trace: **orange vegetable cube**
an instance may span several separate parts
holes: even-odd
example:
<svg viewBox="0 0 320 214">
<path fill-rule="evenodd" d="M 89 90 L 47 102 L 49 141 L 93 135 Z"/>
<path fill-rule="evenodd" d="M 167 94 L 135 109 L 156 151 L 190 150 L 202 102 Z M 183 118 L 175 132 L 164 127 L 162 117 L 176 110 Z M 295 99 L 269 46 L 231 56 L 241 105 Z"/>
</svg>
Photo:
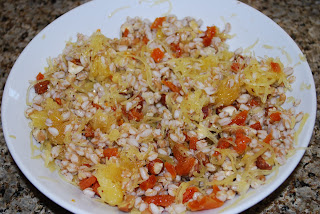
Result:
<svg viewBox="0 0 320 214">
<path fill-rule="evenodd" d="M 195 137 L 191 137 L 189 141 L 189 149 L 197 150 L 196 144 L 198 141 L 199 140 Z"/>
<path fill-rule="evenodd" d="M 161 51 L 160 48 L 156 48 L 152 51 L 151 56 L 157 64 L 159 62 L 163 59 L 164 55 L 164 52 Z"/>
<path fill-rule="evenodd" d="M 114 157 L 118 157 L 119 153 L 118 152 L 118 148 L 107 148 L 103 150 L 104 157 L 110 158 L 111 157 L 116 156 Z"/>
<path fill-rule="evenodd" d="M 37 82 L 38 81 L 44 79 L 44 76 L 40 71 L 36 77 Z"/>
<path fill-rule="evenodd" d="M 127 37 L 129 33 L 129 30 L 126 28 L 122 35 L 123 37 Z"/>
<path fill-rule="evenodd" d="M 262 130 L 262 127 L 259 121 L 257 121 L 257 122 L 249 126 L 252 128 L 256 130 Z"/>
<path fill-rule="evenodd" d="M 196 161 L 196 159 L 192 157 L 187 157 L 186 159 L 180 162 L 178 162 L 178 164 L 175 168 L 178 175 L 182 176 L 186 176 L 189 175 L 190 172 L 195 165 Z"/>
<path fill-rule="evenodd" d="M 154 196 L 146 196 L 142 197 L 142 200 L 149 204 L 152 203 L 158 206 L 166 207 L 171 205 L 175 201 L 175 197 L 168 195 L 158 195 Z"/>
<path fill-rule="evenodd" d="M 193 201 L 188 203 L 188 208 L 192 211 L 198 211 L 212 209 L 220 207 L 225 203 L 222 201 L 221 201 L 214 196 L 216 195 L 208 195 L 210 196 L 205 196 L 200 199 Z"/>
<path fill-rule="evenodd" d="M 166 17 L 159 17 L 157 18 L 156 18 L 154 22 L 152 24 L 150 28 L 152 29 L 156 29 L 160 27 L 160 25 L 161 27 L 163 23 L 166 19 Z"/>
<path fill-rule="evenodd" d="M 197 187 L 188 187 L 183 195 L 183 201 L 181 202 L 185 203 L 189 201 L 189 200 L 193 198 L 194 193 L 199 191 Z"/>
<path fill-rule="evenodd" d="M 247 118 L 248 112 L 249 111 L 245 110 L 241 112 L 233 118 L 231 124 L 230 122 L 230 126 L 232 124 L 236 124 L 240 126 L 244 125 Z"/>
<path fill-rule="evenodd" d="M 279 112 L 274 112 L 276 113 L 272 113 L 270 116 L 270 121 L 271 123 L 280 121 L 281 119 L 281 113 Z"/>
<path fill-rule="evenodd" d="M 271 62 L 270 65 L 273 72 L 280 73 L 281 72 L 281 68 L 279 64 L 277 63 Z"/>
<path fill-rule="evenodd" d="M 153 188 L 157 180 L 155 175 L 151 175 L 148 180 L 145 181 L 140 184 L 139 186 L 141 189 L 146 191 L 147 189 L 152 188 Z"/>
<path fill-rule="evenodd" d="M 81 190 L 83 190 L 87 188 L 92 186 L 97 180 L 98 179 L 94 176 L 91 176 L 91 177 L 84 179 L 79 182 L 79 186 Z"/>
</svg>

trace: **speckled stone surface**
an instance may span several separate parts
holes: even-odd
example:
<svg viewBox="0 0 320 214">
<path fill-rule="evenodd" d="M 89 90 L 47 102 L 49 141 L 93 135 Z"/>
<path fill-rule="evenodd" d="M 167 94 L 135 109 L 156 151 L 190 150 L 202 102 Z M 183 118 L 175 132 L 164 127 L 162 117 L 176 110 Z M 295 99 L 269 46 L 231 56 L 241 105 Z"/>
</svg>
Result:
<svg viewBox="0 0 320 214">
<path fill-rule="evenodd" d="M 2 100 L 2 95 L 7 76 L 16 59 L 32 38 L 46 26 L 58 17 L 73 8 L 86 2 L 86 0 L 74 0 L 70 1 L 54 0 L 0 0 L 0 48 L 1 52 L 0 57 L 0 97 Z M 306 152 L 301 162 L 291 175 L 278 189 L 265 199 L 253 207 L 242 213 L 320 213 L 320 133 L 319 129 L 320 115 L 320 99 L 318 96 L 317 105 L 317 114 L 316 123 L 309 149 Z M 241 0 L 246 3 L 257 9 L 269 17 L 281 26 L 295 41 L 307 57 L 310 66 L 313 73 L 316 86 L 317 94 L 320 94 L 320 47 L 319 43 L 320 37 L 320 1 L 312 0 L 306 0 L 302 1 L 294 0 L 270 0 L 266 1 L 262 0 Z M 67 213 L 69 212 L 53 202 L 37 190 L 25 177 L 18 168 L 11 156 L 5 143 L 1 124 L 0 129 L 0 213 Z"/>
</svg>

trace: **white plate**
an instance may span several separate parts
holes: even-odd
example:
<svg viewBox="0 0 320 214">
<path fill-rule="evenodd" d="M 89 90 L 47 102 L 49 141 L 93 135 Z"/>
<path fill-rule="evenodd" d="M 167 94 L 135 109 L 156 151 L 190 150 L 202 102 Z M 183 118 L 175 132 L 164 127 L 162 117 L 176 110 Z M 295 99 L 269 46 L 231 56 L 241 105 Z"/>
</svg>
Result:
<svg viewBox="0 0 320 214">
<path fill-rule="evenodd" d="M 232 51 L 239 47 L 247 47 L 259 40 L 252 50 L 257 57 L 266 55 L 274 57 L 279 56 L 285 65 L 296 65 L 294 74 L 298 79 L 293 85 L 293 91 L 288 94 L 302 100 L 301 104 L 297 111 L 307 112 L 310 116 L 300 135 L 297 147 L 307 147 L 312 134 L 316 113 L 316 97 L 313 77 L 307 62 L 301 60 L 302 53 L 294 42 L 278 25 L 258 11 L 242 3 L 235 1 L 210 0 L 158 1 L 163 3 L 155 4 L 151 1 L 133 0 L 123 0 L 119 1 L 107 0 L 100 0 L 87 3 L 74 9 L 57 19 L 38 34 L 23 51 L 13 67 L 6 84 L 2 102 L 2 119 L 3 129 L 8 147 L 14 159 L 21 170 L 30 181 L 44 194 L 52 200 L 66 209 L 76 213 L 95 213 L 118 212 L 117 208 L 92 200 L 83 195 L 80 190 L 62 180 L 56 172 L 51 173 L 44 165 L 42 159 L 32 159 L 29 139 L 30 129 L 24 114 L 26 107 L 26 91 L 29 85 L 28 80 L 34 79 L 38 72 L 43 72 L 48 57 L 56 57 L 63 49 L 67 40 L 76 38 L 78 32 L 88 35 L 99 29 L 108 37 L 118 37 L 120 26 L 125 21 L 127 16 L 148 18 L 152 20 L 168 12 L 182 18 L 186 16 L 191 16 L 204 21 L 203 28 L 208 25 L 216 25 L 223 29 L 225 21 L 230 22 L 232 26 L 231 34 L 237 35 L 228 42 Z M 256 190 L 252 190 L 248 196 L 234 207 L 230 207 L 222 213 L 238 213 L 254 205 L 270 194 L 287 178 L 297 165 L 304 153 L 303 149 L 297 151 L 287 162 L 285 166 L 281 167 L 278 177 L 270 183 Z M 301 84 L 310 85 L 310 89 L 301 90 Z M 214 210 L 215 212 L 230 205 L 234 200 L 228 202 L 222 208 Z M 267 49 L 265 45 L 271 45 L 274 49 Z M 286 56 L 285 52 L 289 53 L 290 57 Z M 212 214 L 213 210 L 205 212 Z"/>
</svg>

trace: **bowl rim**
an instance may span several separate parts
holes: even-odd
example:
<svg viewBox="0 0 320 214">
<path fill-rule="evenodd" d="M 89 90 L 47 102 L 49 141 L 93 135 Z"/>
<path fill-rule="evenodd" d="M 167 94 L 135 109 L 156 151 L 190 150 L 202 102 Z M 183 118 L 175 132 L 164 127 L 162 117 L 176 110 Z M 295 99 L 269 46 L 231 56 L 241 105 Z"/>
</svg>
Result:
<svg viewBox="0 0 320 214">
<path fill-rule="evenodd" d="M 80 8 L 85 7 L 90 4 L 95 4 L 96 1 L 91 1 L 83 4 L 65 13 L 56 19 L 39 32 L 28 44 L 21 53 L 15 62 L 7 78 L 3 93 L 1 109 L 1 117 L 3 129 L 4 137 L 8 148 L 14 161 L 27 179 L 43 194 L 51 200 L 60 206 L 72 212 L 80 213 L 84 212 L 82 210 L 78 209 L 76 205 L 73 205 L 66 201 L 61 200 L 57 195 L 49 191 L 47 191 L 45 186 L 36 180 L 25 165 L 21 160 L 15 150 L 13 144 L 9 143 L 12 140 L 9 135 L 7 125 L 6 116 L 5 114 L 7 110 L 5 109 L 9 101 L 8 92 L 10 86 L 7 85 L 8 82 L 13 82 L 11 72 L 15 70 L 16 64 L 20 63 L 21 58 L 28 49 L 31 48 L 33 43 L 51 26 L 59 20 L 64 19 L 64 17 L 72 11 L 78 10 Z M 292 174 L 304 155 L 305 151 L 297 151 L 294 156 L 295 158 L 289 166 L 286 164 L 285 166 L 292 172 L 281 177 L 280 181 L 274 184 L 273 188 L 268 189 L 264 195 L 260 195 L 250 202 L 249 201 L 245 207 L 241 207 L 240 211 L 243 211 L 249 208 L 258 203 L 268 196 L 280 186 Z M 314 117 L 310 117 L 308 123 L 312 125 L 313 128 L 307 130 L 307 140 L 309 146 L 310 141 L 313 134 L 314 126 L 316 119 L 317 101 L 316 96 L 316 92 L 314 80 L 312 73 L 311 72 L 311 77 L 313 81 L 310 82 L 311 86 L 310 90 L 313 94 L 312 105 L 313 106 L 312 110 L 309 114 Z M 242 4 L 247 7 L 247 9 L 259 14 L 267 18 L 266 20 L 274 25 L 274 27 L 280 29 L 289 39 L 292 44 L 293 41 L 294 48 L 300 50 L 294 40 L 278 25 L 271 19 L 259 11 L 252 7 L 244 3 L 240 2 Z M 305 64 L 309 69 L 311 71 L 310 67 L 308 63 Z"/>
</svg>

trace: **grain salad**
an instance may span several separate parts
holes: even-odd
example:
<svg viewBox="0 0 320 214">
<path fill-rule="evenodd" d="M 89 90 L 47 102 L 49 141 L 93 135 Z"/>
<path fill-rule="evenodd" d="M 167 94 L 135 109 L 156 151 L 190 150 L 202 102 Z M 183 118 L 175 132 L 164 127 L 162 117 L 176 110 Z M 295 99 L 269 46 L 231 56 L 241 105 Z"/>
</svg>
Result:
<svg viewBox="0 0 320 214">
<path fill-rule="evenodd" d="M 31 121 L 32 135 L 37 142 L 46 167 L 56 168 L 67 181 L 79 187 L 86 196 L 100 200 L 125 212 L 158 213 L 182 213 L 189 210 L 194 211 L 218 208 L 237 195 L 243 195 L 251 188 L 257 188 L 267 182 L 267 175 L 277 171 L 279 165 L 285 164 L 288 156 L 294 149 L 294 126 L 302 120 L 304 113 L 294 111 L 300 100 L 295 101 L 291 108 L 285 109 L 281 106 L 286 100 L 286 92 L 294 81 L 293 68 L 285 67 L 278 58 L 265 57 L 260 59 L 244 54 L 241 47 L 235 51 L 229 51 L 225 41 L 229 38 L 230 24 L 226 24 L 223 30 L 213 25 L 201 29 L 202 21 L 187 16 L 180 20 L 175 16 L 157 17 L 153 22 L 146 19 L 130 18 L 120 27 L 121 37 L 112 39 L 106 37 L 98 30 L 90 36 L 78 34 L 76 42 L 68 41 L 62 53 L 57 57 L 49 60 L 44 72 L 38 74 L 28 89 L 26 116 Z"/>
</svg>

